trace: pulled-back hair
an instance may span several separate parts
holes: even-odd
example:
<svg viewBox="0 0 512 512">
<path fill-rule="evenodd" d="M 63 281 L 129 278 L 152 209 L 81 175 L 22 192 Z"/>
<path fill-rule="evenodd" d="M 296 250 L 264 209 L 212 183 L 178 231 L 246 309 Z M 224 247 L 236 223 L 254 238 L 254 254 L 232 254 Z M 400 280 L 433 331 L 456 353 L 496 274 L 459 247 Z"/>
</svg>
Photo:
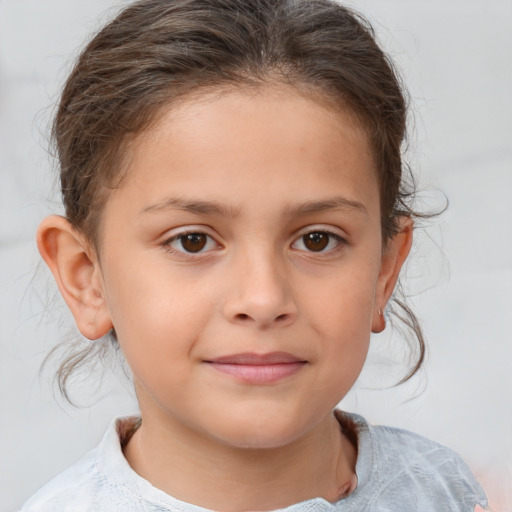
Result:
<svg viewBox="0 0 512 512">
<path fill-rule="evenodd" d="M 130 140 L 152 124 L 163 107 L 203 90 L 284 84 L 353 112 L 367 133 L 373 153 L 380 191 L 382 233 L 384 244 L 398 231 L 399 217 L 414 217 L 408 168 L 402 163 L 402 146 L 405 138 L 407 107 L 402 86 L 392 64 L 376 43 L 373 29 L 362 16 L 331 0 L 142 0 L 131 4 L 93 38 L 81 53 L 65 85 L 54 123 L 52 135 L 59 161 L 63 202 L 68 221 L 98 249 L 101 213 L 110 190 L 119 186 L 123 177 L 123 155 Z M 424 358 L 425 346 L 418 320 L 401 297 L 396 297 L 387 310 L 402 321 L 417 340 L 416 360 L 404 380 L 410 378 L 420 367 Z M 85 350 L 72 350 L 61 364 L 58 374 L 59 386 L 67 398 L 66 383 L 71 374 L 94 354 L 89 345 Z"/>
</svg>

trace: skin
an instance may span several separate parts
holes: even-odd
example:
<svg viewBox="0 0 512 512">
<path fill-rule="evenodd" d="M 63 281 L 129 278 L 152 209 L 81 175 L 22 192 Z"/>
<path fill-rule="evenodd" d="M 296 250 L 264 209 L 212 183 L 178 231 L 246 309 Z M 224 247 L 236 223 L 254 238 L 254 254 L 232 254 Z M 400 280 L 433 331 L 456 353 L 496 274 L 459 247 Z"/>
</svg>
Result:
<svg viewBox="0 0 512 512">
<path fill-rule="evenodd" d="M 132 371 L 143 422 L 124 452 L 133 469 L 157 487 L 178 498 L 211 509 L 230 511 L 275 509 L 318 496 L 333 501 L 355 485 L 356 450 L 341 434 L 332 410 L 356 381 L 366 358 L 371 333 L 384 329 L 383 311 L 411 245 L 412 224 L 403 218 L 400 233 L 384 245 L 381 234 L 379 192 L 375 167 L 366 134 L 350 112 L 334 111 L 292 89 L 266 87 L 257 91 L 240 90 L 188 100 L 163 111 L 156 124 L 132 143 L 128 157 L 128 173 L 120 188 L 111 193 L 102 215 L 98 253 L 64 218 L 53 216 L 42 222 L 38 234 L 38 248 L 51 269 L 83 335 L 95 340 L 113 328 Z M 248 381 L 221 371 L 211 362 L 232 354 L 268 354 L 286 352 L 298 361 L 292 373 L 276 380 Z M 185 251 L 183 233 L 205 233 L 206 245 L 198 253 Z M 311 250 L 304 235 L 318 233 L 329 243 L 321 250 Z"/>
</svg>

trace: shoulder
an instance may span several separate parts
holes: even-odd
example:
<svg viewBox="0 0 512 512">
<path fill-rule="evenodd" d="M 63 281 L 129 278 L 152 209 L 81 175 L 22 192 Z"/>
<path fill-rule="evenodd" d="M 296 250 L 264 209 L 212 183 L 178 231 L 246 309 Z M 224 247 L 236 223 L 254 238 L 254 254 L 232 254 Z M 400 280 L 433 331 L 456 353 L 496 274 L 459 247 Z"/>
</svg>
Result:
<svg viewBox="0 0 512 512">
<path fill-rule="evenodd" d="M 52 479 L 31 497 L 22 508 L 20 512 L 62 512 L 109 511 L 114 510 L 127 499 L 129 493 L 120 480 L 113 481 L 107 476 L 105 467 L 125 464 L 119 441 L 119 429 L 124 420 L 119 418 L 112 423 L 99 445 L 88 453 L 74 464 Z"/>
<path fill-rule="evenodd" d="M 431 482 L 440 481 L 448 485 L 455 482 L 462 483 L 469 488 L 474 488 L 476 482 L 471 472 L 466 464 L 458 454 L 449 448 L 412 432 L 397 428 L 381 426 L 371 427 L 371 434 L 378 445 L 377 452 L 381 461 L 392 466 L 398 474 L 402 474 L 405 470 L 416 471 L 421 475 L 427 475 Z"/>
<path fill-rule="evenodd" d="M 401 510 L 424 510 L 472 512 L 477 504 L 485 508 L 487 504 L 485 494 L 468 467 L 459 455 L 449 448 L 409 431 L 391 427 L 369 425 L 362 417 L 352 416 L 357 425 L 359 449 L 358 460 L 359 469 L 366 478 L 360 483 L 369 485 L 366 490 L 372 495 L 367 497 L 376 504 L 387 503 L 401 503 Z M 392 507 L 388 510 L 397 510 Z"/>
<path fill-rule="evenodd" d="M 72 506 L 76 506 L 75 510 L 81 510 L 81 505 L 91 501 L 90 498 L 97 493 L 95 488 L 100 480 L 95 463 L 96 455 L 96 449 L 86 455 L 81 459 L 51 480 L 34 494 L 22 508 L 20 512 L 45 512 L 53 511 L 58 512 L 70 510 Z"/>
</svg>

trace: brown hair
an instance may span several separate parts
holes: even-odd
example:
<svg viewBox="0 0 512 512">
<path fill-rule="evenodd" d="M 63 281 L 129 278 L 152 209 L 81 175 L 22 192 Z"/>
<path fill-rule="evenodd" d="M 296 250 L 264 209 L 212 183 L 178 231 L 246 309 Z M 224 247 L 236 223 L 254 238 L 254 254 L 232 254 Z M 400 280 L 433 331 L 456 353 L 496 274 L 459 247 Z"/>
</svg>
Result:
<svg viewBox="0 0 512 512">
<path fill-rule="evenodd" d="M 399 216 L 416 216 L 410 205 L 413 195 L 408 169 L 402 162 L 402 146 L 405 140 L 407 107 L 402 86 L 392 64 L 376 43 L 373 29 L 362 16 L 331 0 L 141 0 L 130 5 L 96 35 L 81 53 L 66 83 L 54 122 L 52 135 L 59 161 L 63 201 L 68 221 L 97 247 L 101 213 L 110 189 L 119 186 L 123 173 L 123 154 L 127 141 L 151 125 L 162 107 L 203 89 L 238 86 L 256 87 L 266 84 L 286 84 L 350 109 L 360 119 L 368 134 L 377 168 L 381 201 L 382 232 L 384 243 L 397 232 Z M 402 299 L 395 299 L 389 309 L 414 335 L 417 341 L 416 360 L 404 381 L 416 373 L 424 359 L 425 345 L 421 329 L 415 316 Z M 67 398 L 66 383 L 72 372 L 93 356 L 90 345 L 84 351 L 71 352 L 58 369 L 59 386 Z"/>
</svg>

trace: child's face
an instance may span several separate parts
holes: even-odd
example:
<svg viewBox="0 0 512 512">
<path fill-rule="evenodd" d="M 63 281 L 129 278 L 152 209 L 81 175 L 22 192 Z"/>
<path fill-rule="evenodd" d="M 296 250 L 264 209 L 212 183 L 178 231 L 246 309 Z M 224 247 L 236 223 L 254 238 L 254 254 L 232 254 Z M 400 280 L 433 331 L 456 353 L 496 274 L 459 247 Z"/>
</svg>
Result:
<svg viewBox="0 0 512 512">
<path fill-rule="evenodd" d="M 132 370 L 143 417 L 165 422 L 170 429 L 177 425 L 234 446 L 275 447 L 297 439 L 324 420 L 352 386 L 365 362 L 372 326 L 389 295 L 391 267 L 382 256 L 378 183 L 366 135 L 350 114 L 334 113 L 288 89 L 256 92 L 233 92 L 186 102 L 167 111 L 155 127 L 137 139 L 130 151 L 128 175 L 119 190 L 113 191 L 103 212 L 99 254 L 102 298 L 123 351 Z"/>
</svg>

